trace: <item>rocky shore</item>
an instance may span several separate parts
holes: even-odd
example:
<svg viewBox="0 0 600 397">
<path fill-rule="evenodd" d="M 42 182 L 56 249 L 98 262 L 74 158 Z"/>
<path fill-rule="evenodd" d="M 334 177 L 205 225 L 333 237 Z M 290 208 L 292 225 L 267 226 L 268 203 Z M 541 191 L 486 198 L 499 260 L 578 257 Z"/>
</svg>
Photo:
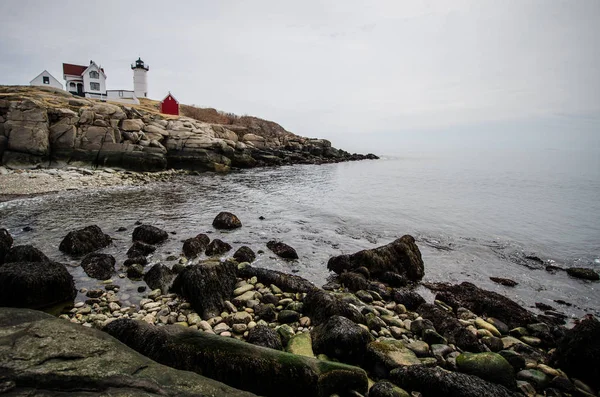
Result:
<svg viewBox="0 0 600 397">
<path fill-rule="evenodd" d="M 548 311 L 538 316 L 503 296 L 468 283 L 458 285 L 430 284 L 436 298 L 430 303 L 414 291 L 427 269 L 413 237 L 407 235 L 378 248 L 330 258 L 327 267 L 334 273 L 330 282 L 321 288 L 298 276 L 252 266 L 256 254 L 246 245 L 234 251 L 227 242 L 201 234 L 187 238 L 182 245 L 180 259 L 171 266 L 161 263 L 148 266 L 147 256 L 159 250 L 170 234 L 154 226 L 141 224 L 132 233 L 128 259 L 121 264 L 101 250 L 113 240 L 95 225 L 68 232 L 57 249 L 80 260 L 85 274 L 98 280 L 97 288 L 80 289 L 65 265 L 54 262 L 33 246 L 16 244 L 7 230 L 0 230 L 0 390 L 10 395 L 59 395 L 76 392 L 98 395 L 108 392 L 135 395 L 390 396 L 597 396 L 600 388 L 600 322 L 590 315 L 568 330 L 560 313 Z M 143 299 L 135 301 L 113 282 L 114 277 L 125 277 L 146 282 L 138 290 Z M 233 230 L 244 226 L 234 214 L 223 212 L 213 222 L 214 229 Z M 292 246 L 273 240 L 264 248 L 292 262 L 297 255 Z M 30 309 L 49 309 L 59 310 L 58 318 Z M 201 253 L 212 258 L 199 260 Z"/>
<path fill-rule="evenodd" d="M 45 90 L 40 88 L 0 86 L 0 163 L 11 169 L 81 167 L 108 167 L 142 172 L 181 169 L 199 171 L 227 171 L 231 169 L 294 164 L 317 164 L 378 158 L 374 155 L 351 154 L 333 147 L 328 140 L 302 137 L 287 131 L 277 124 L 250 117 L 245 124 L 213 124 L 186 117 L 164 116 L 153 107 L 127 106 L 76 97 L 59 90 Z"/>
</svg>

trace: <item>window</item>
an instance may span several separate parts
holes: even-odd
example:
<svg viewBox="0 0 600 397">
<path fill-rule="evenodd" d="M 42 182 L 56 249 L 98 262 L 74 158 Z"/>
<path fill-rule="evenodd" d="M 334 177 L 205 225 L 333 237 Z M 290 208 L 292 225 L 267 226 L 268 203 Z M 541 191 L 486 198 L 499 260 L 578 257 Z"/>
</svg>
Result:
<svg viewBox="0 0 600 397">
<path fill-rule="evenodd" d="M 75 88 L 75 83 L 72 82 L 69 84 L 70 88 Z"/>
<path fill-rule="evenodd" d="M 50 84 L 50 81 L 48 76 L 43 76 L 43 84 Z"/>
<path fill-rule="evenodd" d="M 123 97 L 123 91 L 119 91 L 119 96 L 122 97 Z"/>
<path fill-rule="evenodd" d="M 94 79 L 98 79 L 99 77 L 99 73 L 96 71 L 90 71 L 89 73 L 89 77 Z"/>
<path fill-rule="evenodd" d="M 99 83 L 91 82 L 90 85 L 90 89 L 94 91 L 99 91 L 100 89 L 100 85 Z"/>
</svg>

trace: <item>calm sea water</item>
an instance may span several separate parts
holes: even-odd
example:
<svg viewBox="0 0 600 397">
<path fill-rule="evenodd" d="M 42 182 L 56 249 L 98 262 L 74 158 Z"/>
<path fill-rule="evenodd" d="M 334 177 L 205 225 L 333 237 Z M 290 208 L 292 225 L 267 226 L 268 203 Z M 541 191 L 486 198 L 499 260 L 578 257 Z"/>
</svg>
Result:
<svg viewBox="0 0 600 397">
<path fill-rule="evenodd" d="M 328 275 L 326 263 L 331 256 L 386 244 L 407 233 L 416 237 L 424 258 L 427 281 L 461 282 L 465 280 L 504 294 L 528 307 L 537 302 L 549 304 L 571 316 L 580 316 L 585 312 L 597 313 L 600 306 L 600 284 L 573 279 L 563 272 L 549 274 L 544 265 L 525 257 L 536 256 L 559 267 L 582 266 L 600 269 L 600 158 L 592 151 L 549 150 L 535 151 L 499 151 L 410 153 L 396 157 L 385 157 L 380 160 L 317 166 L 299 166 L 249 170 L 225 175 L 208 174 L 186 177 L 173 182 L 133 188 L 117 188 L 80 192 L 65 192 L 29 199 L 0 203 L 0 225 L 9 229 L 18 244 L 34 244 L 52 258 L 71 265 L 79 287 L 93 287 L 98 283 L 86 277 L 73 259 L 61 254 L 57 247 L 67 231 L 95 223 L 115 239 L 114 245 L 105 249 L 122 262 L 131 243 L 131 231 L 138 220 L 176 233 L 152 257 L 151 262 L 176 263 L 165 261 L 170 254 L 179 254 L 184 239 L 205 231 L 230 243 L 236 248 L 244 244 L 266 252 L 258 257 L 256 265 L 296 273 L 322 286 Z M 264 246 L 270 239 L 279 239 L 296 248 L 301 258 L 293 264 L 277 259 Z M 245 225 L 234 232 L 218 232 L 211 227 L 212 218 L 222 210 L 235 212 Z M 132 282 L 114 277 L 134 303 L 139 297 L 134 290 L 144 282 Z M 520 283 L 516 288 L 503 287 L 490 281 L 490 276 L 510 278 Z M 567 307 L 556 304 L 555 299 L 562 299 L 575 305 Z M 121 226 L 128 227 L 128 232 L 115 232 Z M 34 231 L 22 232 L 24 226 L 31 226 Z"/>
</svg>

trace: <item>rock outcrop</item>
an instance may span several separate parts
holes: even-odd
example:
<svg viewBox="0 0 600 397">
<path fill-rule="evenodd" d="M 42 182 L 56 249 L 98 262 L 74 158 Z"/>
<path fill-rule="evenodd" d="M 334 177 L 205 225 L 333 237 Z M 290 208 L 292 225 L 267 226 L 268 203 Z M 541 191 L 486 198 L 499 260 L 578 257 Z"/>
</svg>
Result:
<svg viewBox="0 0 600 397">
<path fill-rule="evenodd" d="M 60 165 L 64 163 L 122 168 L 137 171 L 157 171 L 169 168 L 177 168 L 201 171 L 228 171 L 231 167 L 242 168 L 274 165 L 324 163 L 378 158 L 373 155 L 352 154 L 333 148 L 328 140 L 304 138 L 291 133 L 274 123 L 251 117 L 236 118 L 234 124 L 223 125 L 204 122 L 187 117 L 166 118 L 152 108 L 121 105 L 74 97 L 66 92 L 39 89 L 35 87 L 16 87 L 2 86 L 0 90 L 0 162 L 12 168 Z"/>
<path fill-rule="evenodd" d="M 59 250 L 72 255 L 83 255 L 108 246 L 112 241 L 109 235 L 103 233 L 101 229 L 96 225 L 92 225 L 84 228 L 69 232 L 61 242 L 59 246 Z"/>
</svg>

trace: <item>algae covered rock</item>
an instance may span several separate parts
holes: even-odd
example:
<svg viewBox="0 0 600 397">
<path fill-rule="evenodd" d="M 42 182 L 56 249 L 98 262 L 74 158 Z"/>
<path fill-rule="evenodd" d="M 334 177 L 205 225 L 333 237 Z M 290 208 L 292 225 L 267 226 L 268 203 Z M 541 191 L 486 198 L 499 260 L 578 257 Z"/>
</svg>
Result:
<svg viewBox="0 0 600 397">
<path fill-rule="evenodd" d="M 313 344 L 313 349 L 316 354 L 325 354 L 330 357 L 336 358 L 343 362 L 354 364 L 363 362 L 367 348 L 367 344 L 371 341 L 372 337 L 368 331 L 345 317 L 334 315 L 325 322 L 314 327 L 311 333 Z"/>
<path fill-rule="evenodd" d="M 115 270 L 115 266 L 116 260 L 112 255 L 99 253 L 92 253 L 85 256 L 81 262 L 81 266 L 87 275 L 90 277 L 101 280 L 106 280 L 111 277 Z"/>
<path fill-rule="evenodd" d="M 368 344 L 366 354 L 366 365 L 370 372 L 378 378 L 387 378 L 391 370 L 401 366 L 420 365 L 422 364 L 413 351 L 407 348 L 403 342 L 393 339 L 385 339 L 378 341 L 374 341 Z"/>
<path fill-rule="evenodd" d="M 314 352 L 312 346 L 312 340 L 311 336 L 309 332 L 302 332 L 293 336 L 288 342 L 286 349 L 286 351 L 293 354 L 300 355 L 308 357 L 315 357 Z"/>
<path fill-rule="evenodd" d="M 112 241 L 109 235 L 103 233 L 101 229 L 96 225 L 92 225 L 84 228 L 69 232 L 61 242 L 59 246 L 60 251 L 73 255 L 81 255 L 89 253 L 108 246 Z"/>
<path fill-rule="evenodd" d="M 241 263 L 246 262 L 251 263 L 255 260 L 256 256 L 254 252 L 250 247 L 246 246 L 242 246 L 234 253 L 233 258 L 239 263 Z"/>
<path fill-rule="evenodd" d="M 482 353 L 463 353 L 456 357 L 456 362 L 458 369 L 462 372 L 480 377 L 485 380 L 502 385 L 510 389 L 515 389 L 516 385 L 515 374 L 513 368 L 510 363 L 499 354 L 491 352 L 484 352 Z"/>
<path fill-rule="evenodd" d="M 249 331 L 248 335 L 247 342 L 255 345 L 273 349 L 278 350 L 283 350 L 282 340 L 277 331 L 267 326 L 261 325 L 257 325 Z"/>
<path fill-rule="evenodd" d="M 298 259 L 298 255 L 295 249 L 288 245 L 282 242 L 276 241 L 270 241 L 265 245 L 278 256 L 285 259 Z"/>
<path fill-rule="evenodd" d="M 243 226 L 239 218 L 235 215 L 229 212 L 220 212 L 214 219 L 212 225 L 217 229 L 222 229 L 229 230 L 239 228 Z"/>
<path fill-rule="evenodd" d="M 369 391 L 369 397 L 410 397 L 410 394 L 404 390 L 390 382 L 386 380 L 382 380 L 374 384 Z"/>
<path fill-rule="evenodd" d="M 14 246 L 8 250 L 4 259 L 5 263 L 16 262 L 49 262 L 49 258 L 40 250 L 31 245 L 18 245 Z"/>
<path fill-rule="evenodd" d="M 318 289 L 315 289 L 308 292 L 303 301 L 304 305 L 303 304 L 304 313 L 310 317 L 314 324 L 319 324 L 329 320 L 333 316 L 342 316 L 356 323 L 366 324 L 366 318 L 354 307 L 340 298 L 331 294 L 326 291 Z"/>
<path fill-rule="evenodd" d="M 132 234 L 132 241 L 139 241 L 148 244 L 158 244 L 168 239 L 168 233 L 160 228 L 150 225 L 140 225 L 135 228 Z"/>
</svg>

